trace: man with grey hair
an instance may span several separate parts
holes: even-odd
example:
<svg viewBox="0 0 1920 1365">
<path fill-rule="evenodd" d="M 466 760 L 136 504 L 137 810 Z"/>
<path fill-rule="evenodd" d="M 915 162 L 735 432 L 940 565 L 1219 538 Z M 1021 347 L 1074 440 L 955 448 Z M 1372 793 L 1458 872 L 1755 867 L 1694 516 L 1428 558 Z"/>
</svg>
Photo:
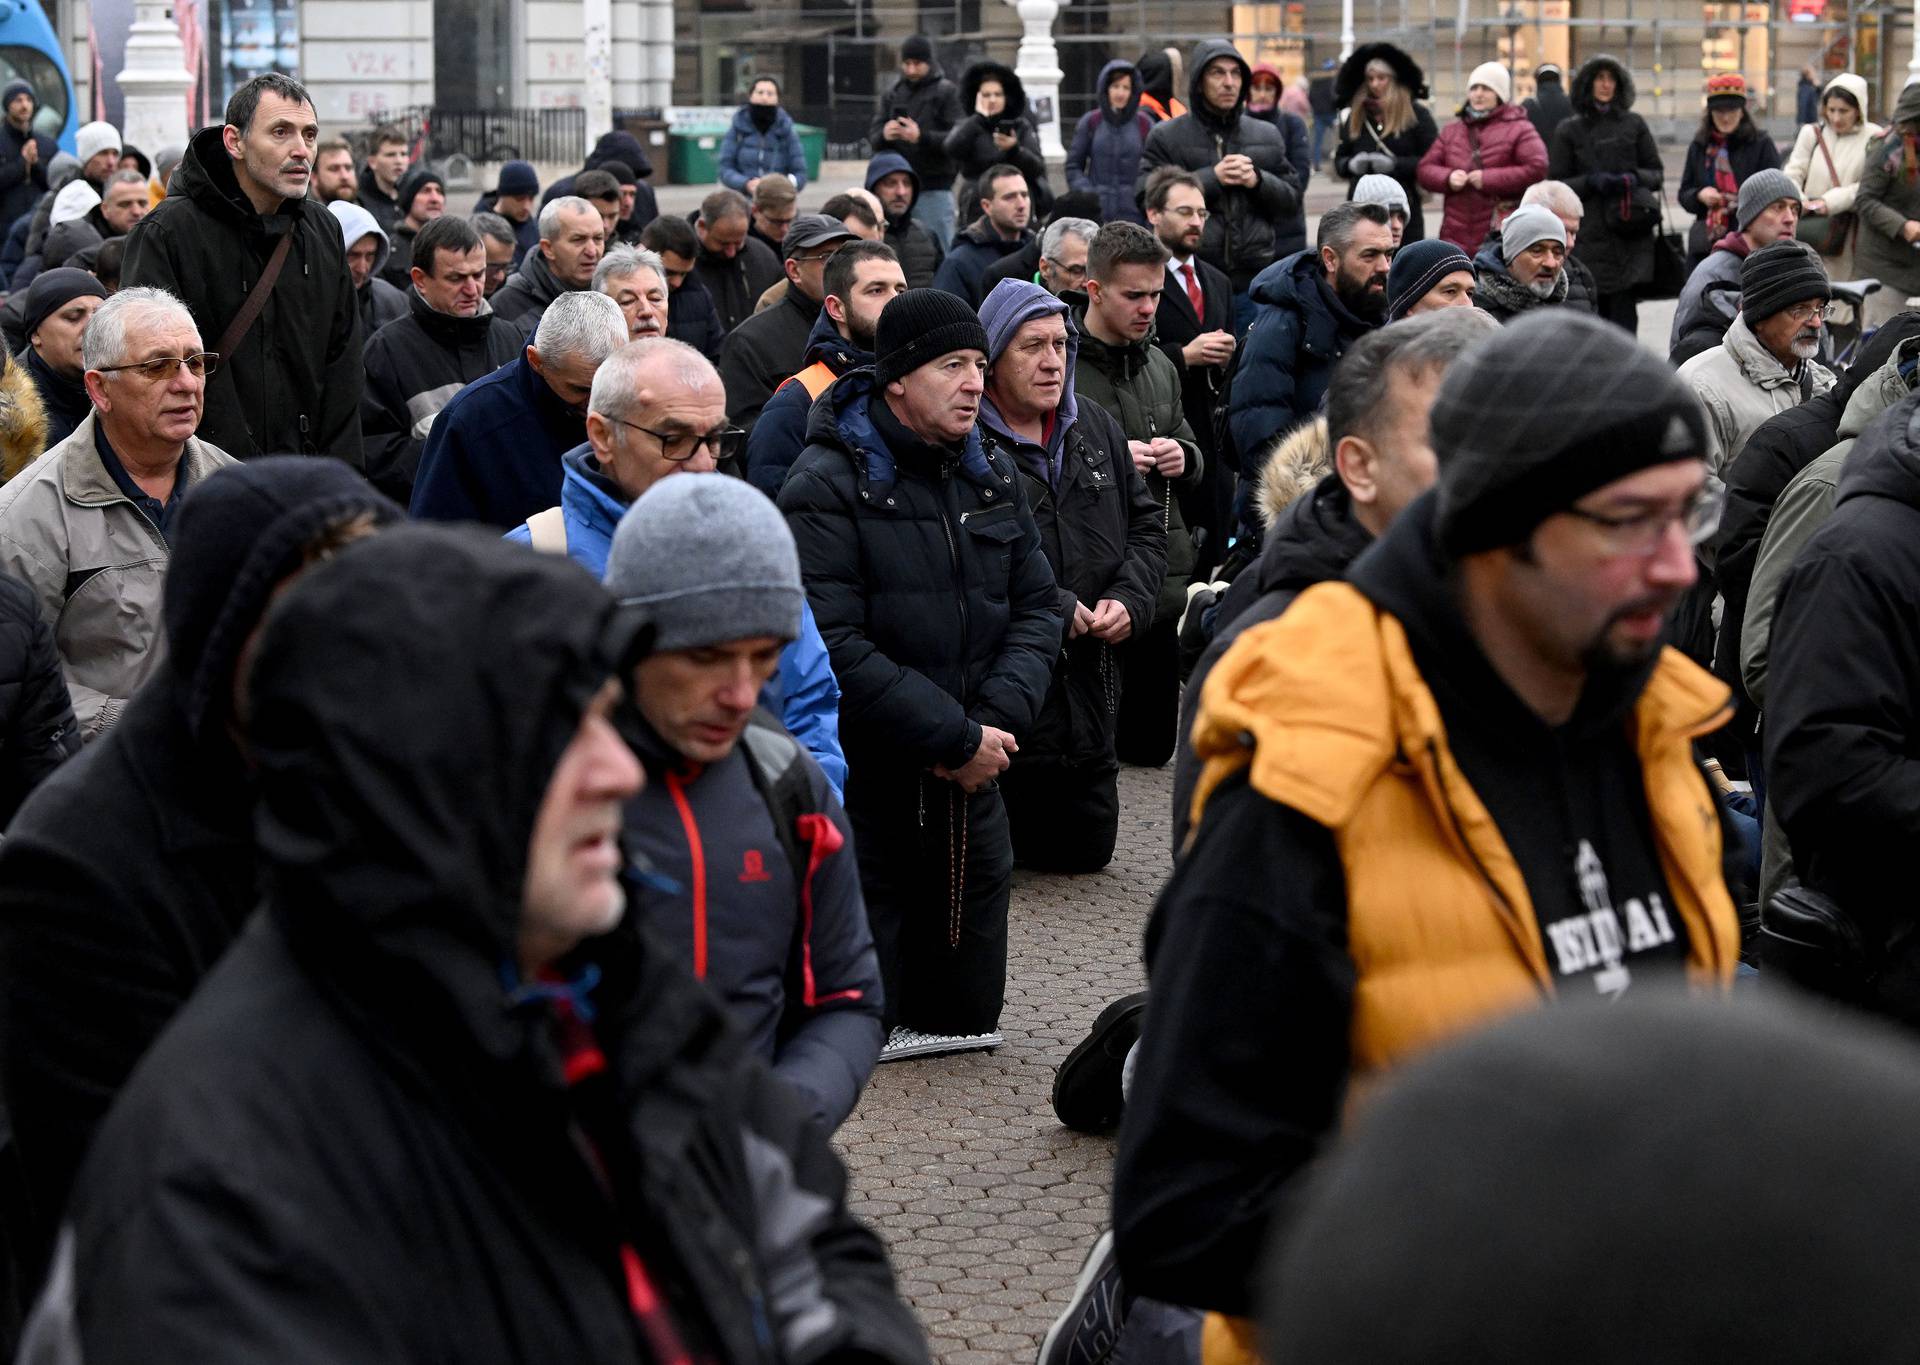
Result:
<svg viewBox="0 0 1920 1365">
<path fill-rule="evenodd" d="M 1088 247 L 1099 230 L 1098 224 L 1086 218 L 1068 217 L 1054 220 L 1043 232 L 1040 243 L 1040 258 L 1034 281 L 1058 297 L 1070 290 L 1082 290 L 1086 286 Z"/>
<path fill-rule="evenodd" d="M 628 326 L 619 306 L 604 294 L 581 290 L 562 293 L 546 308 L 532 342 L 516 360 L 468 385 L 447 402 L 428 432 L 411 498 L 410 513 L 418 519 L 479 522 L 505 530 L 556 501 L 561 489 L 561 456 L 584 440 L 587 402 L 603 362 L 628 342 Z"/>
<path fill-rule="evenodd" d="M 42 271 L 70 263 L 90 269 L 102 242 L 122 237 L 147 214 L 152 204 L 147 178 L 135 170 L 121 170 L 111 173 L 100 192 L 100 199 L 82 216 L 64 221 L 51 229 L 42 250 Z M 85 255 L 84 261 L 74 259 Z"/>
<path fill-rule="evenodd" d="M 1794 238 L 1804 203 L 1798 185 L 1780 169 L 1755 171 L 1740 187 L 1733 214 L 1733 230 L 1722 236 L 1690 274 L 1678 298 L 1669 338 L 1669 362 L 1677 366 L 1720 343 L 1741 306 L 1740 276 L 1743 262 L 1754 252 L 1777 241 Z"/>
<path fill-rule="evenodd" d="M 1584 216 L 1584 202 L 1564 181 L 1546 180 L 1531 185 L 1521 196 L 1521 206 L 1538 205 L 1546 208 L 1559 218 L 1566 232 L 1567 256 L 1562 268 L 1569 285 L 1565 306 L 1591 314 L 1597 314 L 1598 289 L 1590 268 L 1574 254 Z M 1498 226 L 1492 225 L 1484 246 L 1498 242 Z"/>
<path fill-rule="evenodd" d="M 160 667 L 165 651 L 160 619 L 173 516 L 184 492 L 233 459 L 193 434 L 201 421 L 207 381 L 218 359 L 205 353 L 190 311 L 178 298 L 158 289 L 131 286 L 108 299 L 94 312 L 82 339 L 84 382 L 94 410 L 70 434 L 0 489 L 0 566 L 32 587 L 43 616 L 53 627 L 77 718 L 88 740 L 113 724 L 136 689 Z"/>
<path fill-rule="evenodd" d="M 318 201 L 307 197 L 318 134 L 318 117 L 306 89 L 288 76 L 270 72 L 245 82 L 228 101 L 224 121 L 195 133 L 163 200 L 128 233 L 121 275 L 124 285 L 166 289 L 188 305 L 207 348 L 220 353 L 219 371 L 206 382 L 199 436 L 242 459 L 261 454 L 328 454 L 363 467 L 359 417 L 364 378 L 359 306 L 343 250 L 341 226 Z"/>
<path fill-rule="evenodd" d="M 605 255 L 594 272 L 592 289 L 613 298 L 627 320 L 630 338 L 635 340 L 667 334 L 670 293 L 665 265 L 657 253 L 643 247 L 623 245 L 615 247 Z"/>
<path fill-rule="evenodd" d="M 526 253 L 517 272 L 504 284 L 492 299 L 494 311 L 531 333 L 538 327 L 543 311 L 564 292 L 587 290 L 605 247 L 605 224 L 597 208 L 583 197 L 567 195 L 551 200 L 539 214 L 539 245 Z"/>
<path fill-rule="evenodd" d="M 564 553 L 598 577 L 606 572 L 614 531 L 628 507 L 657 482 L 677 473 L 711 471 L 740 457 L 745 435 L 726 421 L 727 393 L 714 366 L 691 345 L 668 338 L 650 338 L 628 344 L 613 353 L 594 378 L 583 443 L 565 453 L 557 506 L 549 505 L 508 533 L 507 538 L 545 552 Z M 782 649 L 775 681 L 762 700 L 818 762 L 839 799 L 848 772 L 838 736 L 839 688 L 810 607 L 805 607 L 796 637 Z"/>
</svg>

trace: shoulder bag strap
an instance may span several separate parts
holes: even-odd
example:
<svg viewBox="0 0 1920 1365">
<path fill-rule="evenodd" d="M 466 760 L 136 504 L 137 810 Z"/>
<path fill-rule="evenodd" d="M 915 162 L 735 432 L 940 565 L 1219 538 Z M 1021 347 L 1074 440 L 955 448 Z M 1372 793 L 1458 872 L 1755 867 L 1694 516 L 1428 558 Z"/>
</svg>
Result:
<svg viewBox="0 0 1920 1365">
<path fill-rule="evenodd" d="M 273 291 L 291 248 L 294 229 L 290 228 L 279 240 L 259 280 L 249 292 L 240 309 L 219 339 L 217 351 L 224 363 L 231 365 L 236 349 L 250 329 Z"/>
<path fill-rule="evenodd" d="M 1819 148 L 1828 167 L 1832 187 L 1837 188 L 1841 184 L 1831 153 L 1824 140 L 1823 132 L 1819 125 L 1815 125 L 1816 144 Z"/>
</svg>

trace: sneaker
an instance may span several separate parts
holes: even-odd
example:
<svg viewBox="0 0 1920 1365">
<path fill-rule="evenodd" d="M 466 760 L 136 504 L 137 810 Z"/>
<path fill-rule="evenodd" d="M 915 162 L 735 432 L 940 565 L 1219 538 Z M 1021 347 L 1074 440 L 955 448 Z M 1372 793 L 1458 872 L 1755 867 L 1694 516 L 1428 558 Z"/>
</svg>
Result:
<svg viewBox="0 0 1920 1365">
<path fill-rule="evenodd" d="M 1057 1070 L 1052 1095 L 1053 1107 L 1062 1124 L 1079 1132 L 1102 1133 L 1118 1124 L 1124 1105 L 1122 1079 L 1127 1055 L 1139 1037 L 1148 993 L 1140 991 L 1110 1003 L 1098 1016 L 1087 1038 L 1074 1048 Z"/>
<path fill-rule="evenodd" d="M 1110 1229 L 1101 1235 L 1085 1262 L 1068 1305 L 1047 1332 L 1039 1352 L 1038 1365 L 1100 1365 L 1110 1359 L 1124 1324 L 1129 1301 L 1123 1287 L 1113 1248 L 1113 1235 Z"/>
<path fill-rule="evenodd" d="M 1004 1044 L 1004 1036 L 997 1032 L 966 1035 L 930 1034 L 902 1027 L 895 1027 L 881 1050 L 878 1060 L 883 1063 L 917 1057 L 991 1049 Z"/>
</svg>

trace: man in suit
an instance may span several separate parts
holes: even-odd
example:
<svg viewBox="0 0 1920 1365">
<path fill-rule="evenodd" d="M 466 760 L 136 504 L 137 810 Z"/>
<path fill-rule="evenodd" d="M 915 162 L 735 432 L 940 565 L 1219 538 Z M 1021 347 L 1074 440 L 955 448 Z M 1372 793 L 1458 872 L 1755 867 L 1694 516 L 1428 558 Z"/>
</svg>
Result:
<svg viewBox="0 0 1920 1365">
<path fill-rule="evenodd" d="M 1212 412 L 1236 343 L 1232 330 L 1233 290 L 1228 276 L 1196 254 L 1208 213 L 1200 180 L 1190 172 L 1167 167 L 1149 180 L 1144 198 L 1149 224 L 1170 254 L 1168 287 L 1161 295 L 1156 320 L 1156 341 L 1180 371 L 1182 406 L 1202 453 L 1202 477 L 1194 487 L 1179 489 L 1183 516 L 1195 533 L 1196 579 L 1220 560 L 1231 521 L 1233 476 L 1216 457 Z"/>
</svg>

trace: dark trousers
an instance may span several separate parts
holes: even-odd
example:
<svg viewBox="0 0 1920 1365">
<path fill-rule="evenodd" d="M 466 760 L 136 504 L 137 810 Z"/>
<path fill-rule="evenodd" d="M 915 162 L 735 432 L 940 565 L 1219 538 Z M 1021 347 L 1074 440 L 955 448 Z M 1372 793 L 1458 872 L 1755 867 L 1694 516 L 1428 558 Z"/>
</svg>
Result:
<svg viewBox="0 0 1920 1365">
<path fill-rule="evenodd" d="M 1637 300 L 1633 293 L 1629 290 L 1615 293 L 1598 295 L 1595 300 L 1597 314 L 1600 319 L 1620 326 L 1637 336 Z"/>
<path fill-rule="evenodd" d="M 1005 993 L 1008 911 L 1013 858 L 1002 794 L 992 787 L 969 796 L 955 783 L 926 774 L 917 779 L 849 784 L 847 811 L 854 831 L 861 879 L 885 993 L 885 1023 L 936 1034 L 979 1034 L 997 1028 Z"/>
<path fill-rule="evenodd" d="M 1177 642 L 1178 614 L 1168 613 L 1166 619 L 1156 619 L 1145 635 L 1136 635 L 1119 649 L 1123 668 L 1115 748 L 1120 763 L 1151 767 L 1163 765 L 1173 754 L 1177 739 L 1180 679 Z"/>
<path fill-rule="evenodd" d="M 1017 756 L 1001 780 L 1016 863 L 1039 871 L 1068 874 L 1099 871 L 1111 861 L 1116 843 L 1119 817 L 1118 767 L 1110 762 L 1080 766 L 1062 761 L 1023 760 Z"/>
</svg>

